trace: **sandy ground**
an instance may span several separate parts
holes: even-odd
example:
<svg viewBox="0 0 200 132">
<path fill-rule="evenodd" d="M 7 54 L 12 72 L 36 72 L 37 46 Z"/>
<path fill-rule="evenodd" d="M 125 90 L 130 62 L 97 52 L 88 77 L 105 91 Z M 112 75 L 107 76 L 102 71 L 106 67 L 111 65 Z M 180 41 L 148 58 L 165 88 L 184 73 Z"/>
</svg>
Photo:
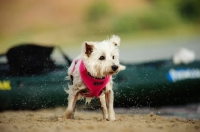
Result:
<svg viewBox="0 0 200 132">
<path fill-rule="evenodd" d="M 56 132 L 62 132 L 66 131 L 81 132 L 79 131 L 86 132 L 92 131 L 99 132 L 101 131 L 106 132 L 123 132 L 121 131 L 127 132 L 131 131 L 142 132 L 154 132 L 158 131 L 167 132 L 200 132 L 200 120 L 187 119 L 174 117 L 167 117 L 159 116 L 155 114 L 151 113 L 147 114 L 130 114 L 132 113 L 122 114 L 116 113 L 117 120 L 113 122 L 109 121 L 102 120 L 102 116 L 100 111 L 76 111 L 75 119 L 71 120 L 68 119 L 64 120 L 58 120 L 58 117 L 64 112 L 64 108 L 57 108 L 53 109 L 46 109 L 34 111 L 5 111 L 0 113 L 0 131 L 3 132 Z"/>
</svg>

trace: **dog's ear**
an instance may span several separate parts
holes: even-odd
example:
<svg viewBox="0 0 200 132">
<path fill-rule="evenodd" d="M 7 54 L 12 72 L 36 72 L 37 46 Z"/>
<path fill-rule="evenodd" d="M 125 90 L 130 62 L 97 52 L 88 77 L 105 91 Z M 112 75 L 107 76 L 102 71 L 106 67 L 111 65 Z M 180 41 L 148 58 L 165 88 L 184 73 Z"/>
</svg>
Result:
<svg viewBox="0 0 200 132">
<path fill-rule="evenodd" d="M 120 37 L 116 36 L 117 35 L 112 35 L 112 38 L 111 36 L 110 40 L 115 46 L 120 46 Z"/>
<path fill-rule="evenodd" d="M 124 70 L 126 69 L 126 66 L 122 65 L 121 64 L 119 69 L 121 70 L 119 71 Z"/>
<path fill-rule="evenodd" d="M 93 51 L 93 49 L 94 45 L 88 42 L 85 42 L 85 54 L 89 57 Z"/>
</svg>

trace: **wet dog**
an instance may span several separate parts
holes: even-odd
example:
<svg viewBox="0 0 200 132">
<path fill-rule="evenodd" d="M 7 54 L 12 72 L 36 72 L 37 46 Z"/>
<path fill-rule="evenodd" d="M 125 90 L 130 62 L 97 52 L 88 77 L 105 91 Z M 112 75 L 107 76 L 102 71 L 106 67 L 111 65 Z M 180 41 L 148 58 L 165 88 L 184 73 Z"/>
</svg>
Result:
<svg viewBox="0 0 200 132">
<path fill-rule="evenodd" d="M 62 118 L 73 119 L 75 110 L 76 101 L 80 99 L 86 98 L 86 102 L 89 102 L 93 97 L 99 98 L 102 108 L 103 118 L 111 121 L 116 120 L 113 104 L 114 98 L 114 94 L 112 89 L 113 85 L 112 75 L 117 74 L 120 70 L 124 70 L 125 66 L 121 65 L 119 62 L 119 55 L 120 37 L 113 35 L 111 38 L 100 42 L 86 42 L 82 45 L 82 49 L 81 53 L 78 57 L 74 59 L 72 63 L 68 69 L 68 79 L 72 80 L 72 85 L 68 85 L 69 89 L 66 91 L 68 94 L 68 106 Z"/>
</svg>

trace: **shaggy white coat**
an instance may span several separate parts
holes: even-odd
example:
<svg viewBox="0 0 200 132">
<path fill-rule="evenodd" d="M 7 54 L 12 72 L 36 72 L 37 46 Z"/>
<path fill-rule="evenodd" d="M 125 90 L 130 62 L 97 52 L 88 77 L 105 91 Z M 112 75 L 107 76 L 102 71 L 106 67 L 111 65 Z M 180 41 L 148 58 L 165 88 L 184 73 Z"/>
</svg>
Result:
<svg viewBox="0 0 200 132">
<path fill-rule="evenodd" d="M 83 60 L 83 61 L 88 72 L 94 77 L 96 77 L 101 78 L 106 76 L 109 75 L 117 74 L 120 70 L 124 70 L 126 66 L 120 65 L 119 60 L 119 54 L 120 38 L 117 36 L 113 35 L 110 39 L 105 40 L 101 42 L 85 42 L 82 46 L 81 54 L 73 60 L 73 61 L 69 68 L 68 67 L 68 79 L 70 78 L 69 76 L 72 75 L 73 77 L 73 83 L 72 85 L 68 85 L 69 89 L 69 90 L 65 91 L 69 94 L 68 97 L 68 106 L 66 110 L 66 111 L 62 117 L 70 119 L 74 118 L 74 116 L 76 101 L 79 99 L 85 98 L 85 97 L 80 94 L 81 90 L 83 90 L 87 89 L 86 85 L 84 83 L 81 78 L 79 71 L 80 61 L 77 61 L 79 62 L 75 65 L 75 59 L 76 60 Z M 113 87 L 112 75 L 111 78 L 109 82 L 106 86 L 104 90 L 99 97 L 101 104 L 103 116 L 104 119 L 111 120 L 116 120 L 115 115 L 115 113 L 113 107 L 113 102 L 114 100 L 112 87 Z M 119 67 L 116 71 L 112 69 L 113 64 Z M 74 65 L 75 69 L 73 73 L 72 72 Z M 87 101 L 90 99 L 86 98 L 86 100 Z"/>
</svg>

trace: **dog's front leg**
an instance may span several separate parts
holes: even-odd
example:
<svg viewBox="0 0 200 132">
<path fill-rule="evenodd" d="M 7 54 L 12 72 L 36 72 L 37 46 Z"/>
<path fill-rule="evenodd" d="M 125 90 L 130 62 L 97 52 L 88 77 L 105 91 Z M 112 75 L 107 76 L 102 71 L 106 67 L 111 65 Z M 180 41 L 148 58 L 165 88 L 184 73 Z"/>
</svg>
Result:
<svg viewBox="0 0 200 132">
<path fill-rule="evenodd" d="M 68 98 L 68 106 L 63 116 L 65 118 L 70 119 L 74 119 L 74 115 L 76 104 L 76 102 L 78 98 L 79 92 L 77 91 L 73 91 L 75 92 L 69 93 Z"/>
<path fill-rule="evenodd" d="M 99 98 L 101 105 L 103 117 L 103 119 L 108 119 L 107 107 L 106 104 L 105 93 L 102 93 Z"/>
<path fill-rule="evenodd" d="M 113 109 L 114 98 L 114 94 L 112 90 L 108 90 L 106 93 L 106 101 L 108 109 L 108 118 L 111 122 L 112 121 L 116 120 L 115 116 L 114 107 Z"/>
</svg>

